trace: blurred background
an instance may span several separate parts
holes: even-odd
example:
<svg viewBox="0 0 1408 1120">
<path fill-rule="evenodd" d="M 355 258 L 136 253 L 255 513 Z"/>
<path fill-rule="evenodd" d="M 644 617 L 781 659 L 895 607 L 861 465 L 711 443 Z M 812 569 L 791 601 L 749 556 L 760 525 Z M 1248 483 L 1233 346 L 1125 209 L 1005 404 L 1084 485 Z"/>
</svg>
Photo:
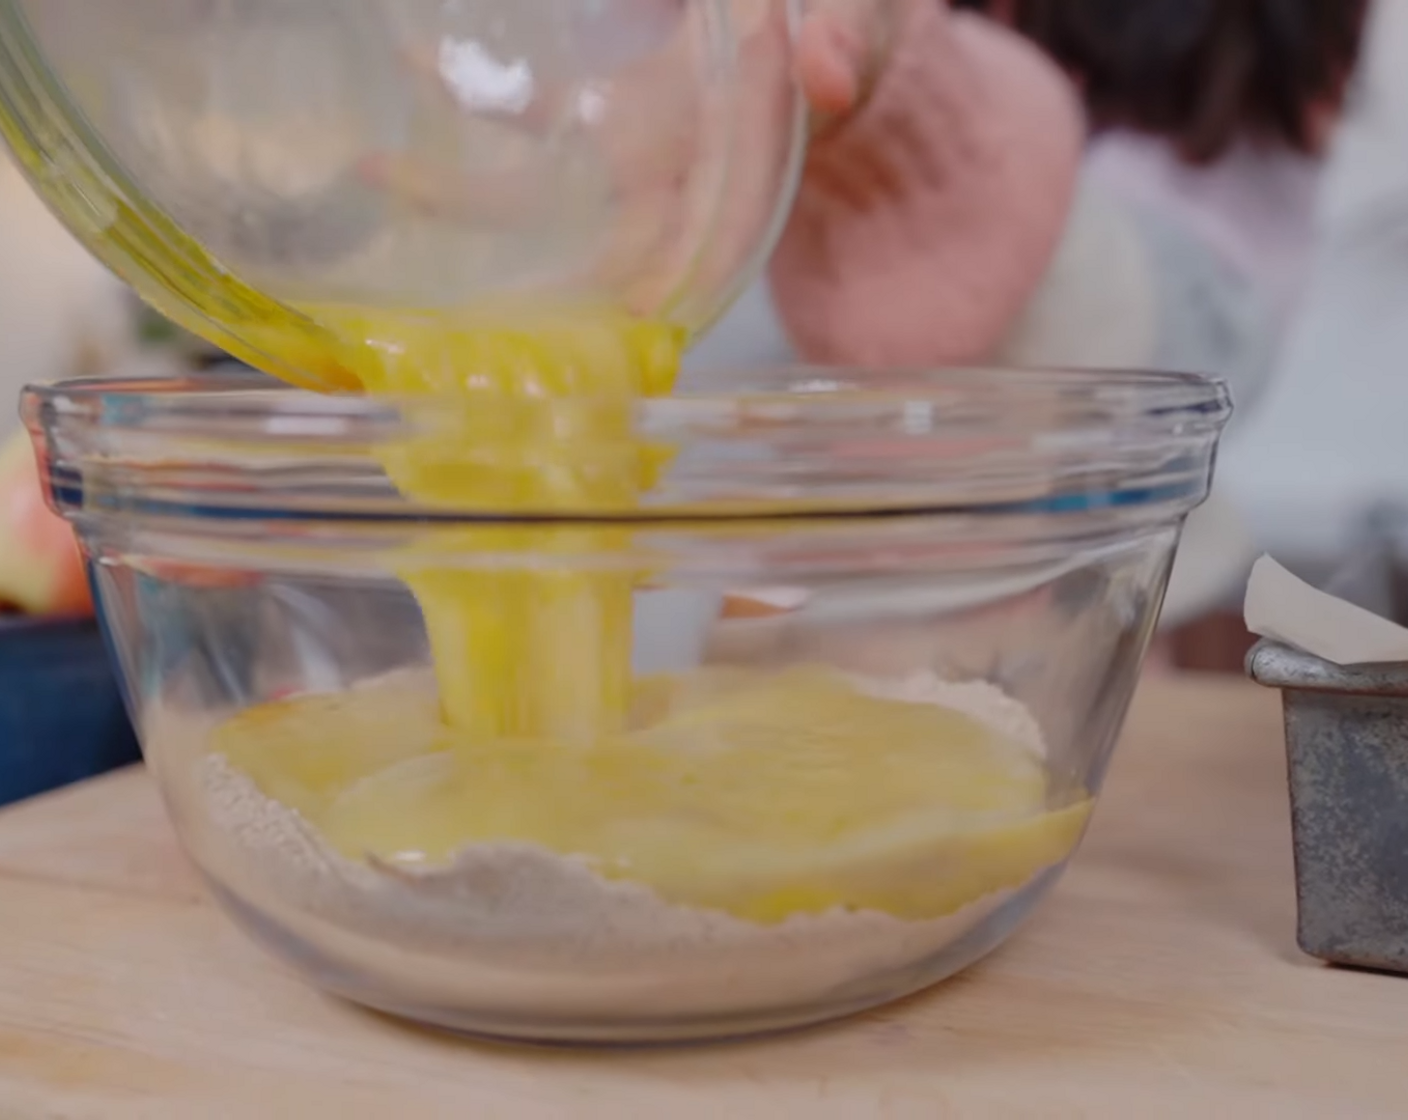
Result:
<svg viewBox="0 0 1408 1120">
<path fill-rule="evenodd" d="M 1311 214 L 1311 247 L 1302 294 L 1290 318 L 1265 391 L 1231 431 L 1222 457 L 1220 487 L 1244 520 L 1257 550 L 1271 553 L 1302 577 L 1403 620 L 1399 573 L 1408 554 L 1403 510 L 1408 509 L 1408 212 L 1408 3 L 1380 0 L 1369 9 L 1362 54 L 1347 90 L 1343 117 L 1327 143 Z M 1238 671 L 1250 640 L 1240 624 L 1240 578 L 1198 617 L 1177 631 L 1178 657 L 1193 666 Z"/>
<path fill-rule="evenodd" d="M 1400 525 L 1408 502 L 1408 298 L 1408 3 L 1380 0 L 1371 11 L 1363 58 L 1348 97 L 1346 115 L 1330 147 L 1315 213 L 1315 254 L 1303 304 L 1294 319 L 1265 398 L 1229 441 L 1222 464 L 1223 485 L 1246 516 L 1255 541 L 1306 578 L 1401 615 L 1402 605 L 1384 600 L 1394 592 L 1381 583 L 1395 572 L 1408 541 Z"/>
</svg>

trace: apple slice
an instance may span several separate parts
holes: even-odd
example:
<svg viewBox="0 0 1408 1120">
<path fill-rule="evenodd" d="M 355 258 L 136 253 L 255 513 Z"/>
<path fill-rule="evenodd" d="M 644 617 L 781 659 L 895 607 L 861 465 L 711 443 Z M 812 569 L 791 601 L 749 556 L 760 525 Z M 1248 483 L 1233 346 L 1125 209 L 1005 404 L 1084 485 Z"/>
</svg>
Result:
<svg viewBox="0 0 1408 1120">
<path fill-rule="evenodd" d="M 20 431 L 0 448 L 0 604 L 34 615 L 92 615 L 93 605 L 82 556 L 71 527 L 47 506 L 40 482 L 36 457 L 27 432 Z"/>
</svg>

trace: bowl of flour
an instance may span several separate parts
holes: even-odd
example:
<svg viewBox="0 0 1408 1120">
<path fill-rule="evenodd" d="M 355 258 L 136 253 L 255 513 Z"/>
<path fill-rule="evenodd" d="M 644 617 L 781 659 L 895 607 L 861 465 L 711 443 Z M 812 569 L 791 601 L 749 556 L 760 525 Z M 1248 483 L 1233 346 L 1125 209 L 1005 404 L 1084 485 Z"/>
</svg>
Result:
<svg viewBox="0 0 1408 1120">
<path fill-rule="evenodd" d="M 768 850 L 772 835 L 740 845 L 747 866 L 700 855 L 676 876 L 647 867 L 640 878 L 604 867 L 601 852 L 574 851 L 517 837 L 470 839 L 432 860 L 350 847 L 336 830 L 336 807 L 288 792 L 289 745 L 268 727 L 281 718 L 305 737 L 329 709 L 291 699 L 256 721 L 261 738 L 279 757 L 275 776 L 219 724 L 158 711 L 147 728 L 164 780 L 173 784 L 183 838 L 228 908 L 253 935 L 334 991 L 379 1008 L 475 1034 L 576 1042 L 667 1041 L 749 1033 L 812 1022 L 895 998 L 966 967 L 1011 933 L 1069 857 L 1088 820 L 1089 800 L 1074 796 L 968 814 L 933 812 L 858 830 L 834 856 Z M 1048 771 L 1048 748 L 1035 716 L 1021 703 L 985 681 L 950 682 L 930 672 L 888 679 L 835 673 L 823 679 L 853 688 L 868 717 L 911 716 L 926 708 L 960 717 L 1013 753 L 1002 762 L 1023 780 Z M 419 734 L 414 707 L 435 694 L 427 674 L 397 673 L 360 686 L 412 741 Z M 758 709 L 747 734 L 766 734 L 768 694 L 754 672 L 732 678 L 720 701 Z M 749 900 L 769 899 L 777 882 L 785 893 L 821 883 L 822 896 L 761 914 Z M 398 764 L 421 781 L 445 760 L 431 750 Z M 884 766 L 885 746 L 877 744 L 865 766 Z M 674 842 L 706 842 L 683 830 Z M 699 721 L 701 708 L 689 707 L 681 718 Z M 389 772 L 376 763 L 371 781 Z"/>
</svg>

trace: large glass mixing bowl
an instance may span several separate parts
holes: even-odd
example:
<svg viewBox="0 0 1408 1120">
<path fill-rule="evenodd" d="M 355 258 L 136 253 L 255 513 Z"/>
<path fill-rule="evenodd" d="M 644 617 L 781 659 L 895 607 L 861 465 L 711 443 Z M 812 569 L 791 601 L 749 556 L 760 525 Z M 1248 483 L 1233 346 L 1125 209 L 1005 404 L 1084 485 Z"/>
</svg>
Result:
<svg viewBox="0 0 1408 1120">
<path fill-rule="evenodd" d="M 554 1041 L 658 1041 L 728 1035 L 812 1022 L 906 995 L 969 965 L 1006 938 L 1057 878 L 1081 837 L 1140 669 L 1186 514 L 1205 498 L 1228 402 L 1221 386 L 1184 376 L 981 371 L 902 374 L 795 371 L 720 379 L 713 394 L 634 402 L 484 399 L 458 413 L 443 400 L 318 396 L 242 374 L 183 383 L 89 382 L 31 391 L 24 405 L 52 502 L 73 522 L 96 569 L 97 594 L 146 755 L 184 845 L 230 913 L 258 940 L 324 988 L 381 1009 L 475 1033 Z M 553 702 L 611 663 L 572 636 L 608 601 L 623 618 L 628 721 L 603 734 L 583 706 L 558 707 L 547 740 L 442 722 L 434 675 L 454 646 L 435 627 L 460 615 L 451 596 L 429 626 L 408 588 L 430 577 L 526 634 L 547 627 L 524 695 Z M 612 504 L 600 489 L 575 504 L 533 509 L 412 500 L 384 472 L 408 445 L 427 458 L 468 446 L 511 469 L 522 431 L 542 426 L 563 434 L 553 466 L 601 477 L 645 456 L 662 468 L 636 501 Z M 488 661 L 445 679 L 457 686 L 504 668 Z"/>
<path fill-rule="evenodd" d="M 436 313 L 510 305 L 607 307 L 694 334 L 718 315 L 768 250 L 791 196 L 803 148 L 805 111 L 792 79 L 791 51 L 800 0 L 124 0 L 0 0 L 0 132 L 42 195 L 97 256 L 168 316 L 270 374 L 315 388 L 336 387 L 332 373 L 300 357 L 323 349 L 328 306 Z M 287 344 L 294 330 L 308 336 L 298 348 Z"/>
</svg>

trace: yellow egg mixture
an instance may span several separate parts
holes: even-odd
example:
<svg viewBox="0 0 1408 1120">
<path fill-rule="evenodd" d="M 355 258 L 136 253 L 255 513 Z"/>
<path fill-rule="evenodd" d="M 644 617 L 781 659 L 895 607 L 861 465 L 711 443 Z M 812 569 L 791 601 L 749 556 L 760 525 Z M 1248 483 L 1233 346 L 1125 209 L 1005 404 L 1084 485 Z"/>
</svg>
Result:
<svg viewBox="0 0 1408 1120">
<path fill-rule="evenodd" d="M 947 915 L 994 891 L 1019 887 L 1074 848 L 1089 814 L 1085 801 L 1050 813 L 1045 766 L 1030 750 L 950 707 L 873 699 L 830 668 L 801 668 L 763 675 L 716 670 L 637 682 L 628 731 L 580 747 L 542 736 L 505 741 L 466 735 L 441 720 L 431 687 L 392 681 L 342 694 L 299 698 L 246 711 L 217 729 L 213 746 L 268 794 L 300 812 L 340 854 L 421 869 L 445 864 L 472 842 L 519 841 L 589 858 L 600 875 L 646 883 L 670 903 L 713 908 L 765 924 L 846 906 L 920 920 Z"/>
<path fill-rule="evenodd" d="M 423 556 L 401 572 L 423 606 L 439 688 L 383 682 L 340 695 L 302 697 L 249 710 L 218 728 L 213 747 L 269 795 L 298 810 L 344 856 L 421 867 L 443 866 L 476 842 L 521 841 L 590 860 L 601 875 L 647 884 L 665 899 L 767 923 L 844 906 L 918 920 L 945 916 L 994 891 L 1018 887 L 1070 854 L 1087 822 L 1089 801 L 1051 808 L 1045 762 L 1029 747 L 950 707 L 872 697 L 842 674 L 820 667 L 769 673 L 706 669 L 674 678 L 631 678 L 632 608 L 640 574 L 573 569 L 571 556 L 611 549 L 624 529 L 503 527 L 473 531 L 473 549 L 505 556 L 551 554 L 551 569 L 436 566 Z M 329 383 L 393 393 L 493 394 L 535 398 L 658 395 L 673 385 L 683 339 L 673 329 L 598 310 L 488 319 L 375 316 L 321 307 L 306 311 L 337 343 L 302 355 L 282 343 L 272 323 L 254 337 Z M 465 508 L 630 508 L 661 464 L 647 448 L 612 471 L 577 469 L 571 448 L 525 432 L 521 443 L 447 450 L 435 434 L 381 452 L 389 475 L 410 498 Z M 602 429 L 603 442 L 629 432 Z"/>
</svg>

